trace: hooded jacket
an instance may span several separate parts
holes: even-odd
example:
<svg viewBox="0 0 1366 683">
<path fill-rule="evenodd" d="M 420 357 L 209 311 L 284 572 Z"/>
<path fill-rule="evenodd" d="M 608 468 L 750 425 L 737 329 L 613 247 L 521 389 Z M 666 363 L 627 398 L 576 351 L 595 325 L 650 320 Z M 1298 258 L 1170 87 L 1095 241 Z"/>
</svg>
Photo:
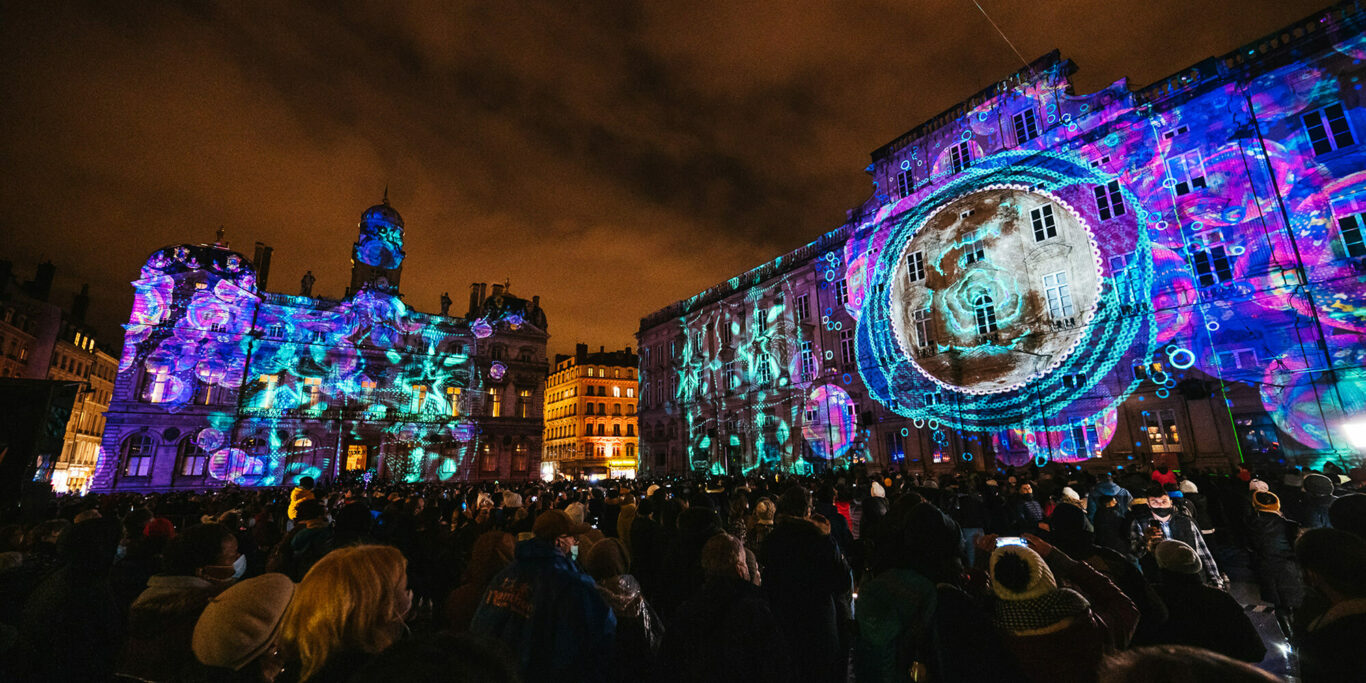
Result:
<svg viewBox="0 0 1366 683">
<path fill-rule="evenodd" d="M 524 681 L 601 681 L 610 677 L 616 621 L 612 611 L 600 595 L 593 581 L 548 541 L 533 537 L 516 545 L 514 563 L 493 578 L 471 622 L 471 632 L 501 640 L 517 659 Z"/>
<path fill-rule="evenodd" d="M 1103 481 L 1092 488 L 1088 496 L 1088 517 L 1094 522 L 1101 496 L 1109 496 L 1114 498 L 1116 502 L 1115 509 L 1118 516 L 1122 518 L 1128 515 L 1129 508 L 1132 503 L 1132 496 L 1129 492 L 1112 481 Z"/>
</svg>

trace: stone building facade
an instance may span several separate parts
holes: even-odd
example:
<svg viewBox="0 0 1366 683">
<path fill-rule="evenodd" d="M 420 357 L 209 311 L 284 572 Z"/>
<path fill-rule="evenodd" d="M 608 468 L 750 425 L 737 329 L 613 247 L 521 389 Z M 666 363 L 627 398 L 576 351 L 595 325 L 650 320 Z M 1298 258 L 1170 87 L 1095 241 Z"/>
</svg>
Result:
<svg viewBox="0 0 1366 683">
<path fill-rule="evenodd" d="M 871 154 L 872 195 L 837 228 L 794 251 L 641 319 L 642 471 L 660 473 L 818 469 L 857 463 L 922 472 L 1005 463 L 1087 462 L 1110 465 L 1158 461 L 1180 466 L 1225 464 L 1250 459 L 1288 459 L 1314 466 L 1359 463 L 1366 436 L 1366 108 L 1361 97 L 1366 21 L 1358 4 L 1349 1 L 1142 88 L 1120 81 L 1095 93 L 1076 93 L 1068 80 L 1074 65 L 1053 52 L 890 142 Z"/>
<path fill-rule="evenodd" d="M 559 355 L 546 381 L 545 432 L 545 451 L 541 462 L 546 476 L 634 478 L 639 466 L 637 424 L 638 357 L 629 349 L 607 352 L 604 347 L 591 354 L 585 344 L 578 344 L 574 355 Z"/>
<path fill-rule="evenodd" d="M 311 273 L 304 276 L 297 295 L 265 290 L 271 249 L 258 246 L 255 260 L 231 250 L 221 238 L 212 244 L 170 246 L 152 253 L 134 285 L 136 292 L 108 414 L 94 490 L 198 489 L 233 484 L 251 486 L 290 485 L 303 475 L 325 480 L 354 477 L 409 481 L 530 479 L 539 473 L 547 321 L 536 296 L 529 300 L 513 296 L 504 285 L 473 284 L 468 309 L 463 317 L 450 313 L 451 299 L 443 294 L 440 313 L 419 312 L 402 299 L 399 280 L 404 257 L 403 220 L 386 201 L 363 212 L 353 253 L 351 282 L 342 300 L 313 295 Z"/>
</svg>

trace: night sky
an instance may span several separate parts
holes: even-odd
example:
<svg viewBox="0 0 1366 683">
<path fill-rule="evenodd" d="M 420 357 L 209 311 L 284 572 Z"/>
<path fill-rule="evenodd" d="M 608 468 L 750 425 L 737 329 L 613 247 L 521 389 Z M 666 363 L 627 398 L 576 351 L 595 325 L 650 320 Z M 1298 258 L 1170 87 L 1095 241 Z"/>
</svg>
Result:
<svg viewBox="0 0 1366 683">
<path fill-rule="evenodd" d="M 167 244 L 210 241 L 221 224 L 232 246 L 250 256 L 256 240 L 275 247 L 269 289 L 295 294 L 305 269 L 314 271 L 314 294 L 340 297 L 349 281 L 349 256 L 361 210 L 379 201 L 385 185 L 407 225 L 402 289 L 409 304 L 434 313 L 445 290 L 463 313 L 471 281 L 510 282 L 514 295 L 540 295 L 549 319 L 551 353 L 571 351 L 576 341 L 613 348 L 632 346 L 641 316 L 753 267 L 834 229 L 872 190 L 864 169 L 873 149 L 1022 67 L 971 0 L 687 2 L 223 2 L 130 2 L 0 2 L 0 160 L 0 252 L 27 279 L 35 263 L 50 258 L 59 269 L 54 301 L 66 305 L 82 281 L 92 284 L 92 321 L 117 354 L 137 272 L 148 253 Z M 1084 93 L 1126 77 L 1138 87 L 1246 43 L 1327 5 L 1326 0 L 1199 0 L 1065 1 L 979 0 L 1029 61 L 1057 47 L 1080 67 L 1073 83 Z"/>
</svg>

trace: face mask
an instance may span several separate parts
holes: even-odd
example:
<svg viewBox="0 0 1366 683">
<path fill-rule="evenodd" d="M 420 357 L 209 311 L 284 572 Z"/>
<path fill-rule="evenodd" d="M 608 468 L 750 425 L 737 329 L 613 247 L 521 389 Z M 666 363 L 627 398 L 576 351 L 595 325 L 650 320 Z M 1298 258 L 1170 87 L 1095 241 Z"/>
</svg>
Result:
<svg viewBox="0 0 1366 683">
<path fill-rule="evenodd" d="M 1172 508 L 1152 508 L 1151 510 L 1153 514 L 1159 517 L 1166 517 L 1172 514 Z"/>
<path fill-rule="evenodd" d="M 115 561 L 123 560 L 126 555 L 127 549 L 125 545 L 121 544 L 116 547 L 115 554 Z"/>
<path fill-rule="evenodd" d="M 571 547 L 570 552 L 570 556 L 572 560 L 577 561 L 579 554 L 579 545 L 576 544 Z"/>
<path fill-rule="evenodd" d="M 247 565 L 245 556 L 239 554 L 233 564 L 233 580 L 241 579 L 245 572 Z"/>
</svg>

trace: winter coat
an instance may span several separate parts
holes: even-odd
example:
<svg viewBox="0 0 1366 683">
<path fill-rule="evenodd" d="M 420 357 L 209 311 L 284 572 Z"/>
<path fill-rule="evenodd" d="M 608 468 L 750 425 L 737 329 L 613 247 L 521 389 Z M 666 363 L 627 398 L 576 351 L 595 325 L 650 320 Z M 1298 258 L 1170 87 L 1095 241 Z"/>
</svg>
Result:
<svg viewBox="0 0 1366 683">
<path fill-rule="evenodd" d="M 296 519 L 298 506 L 304 501 L 315 499 L 315 495 L 311 490 L 298 487 L 291 490 L 290 499 L 290 503 L 287 510 L 288 519 L 292 520 Z"/>
<path fill-rule="evenodd" d="M 615 617 L 592 580 L 548 541 L 532 538 L 516 545 L 514 563 L 496 576 L 485 593 L 471 623 L 471 632 L 498 639 L 508 646 L 517 661 L 524 681 L 599 681 L 607 679 L 613 670 L 613 645 L 616 627 Z"/>
<path fill-rule="evenodd" d="M 775 618 L 761 589 L 737 577 L 709 579 L 697 592 L 681 605 L 669 627 L 662 647 L 659 679 L 676 683 L 785 683 L 791 680 L 789 669 L 792 651 L 785 643 Z"/>
<path fill-rule="evenodd" d="M 858 637 L 854 650 L 856 678 L 861 683 L 872 683 L 909 680 L 907 673 L 914 662 L 924 655 L 913 646 L 925 640 L 931 625 L 936 605 L 936 585 L 912 569 L 892 568 L 863 583 L 855 609 Z"/>
<path fill-rule="evenodd" d="M 442 613 L 445 629 L 455 633 L 466 633 L 469 629 L 471 620 L 490 581 L 508 566 L 507 557 L 499 555 L 499 546 L 491 540 L 487 542 L 476 544 L 466 569 L 462 583 L 447 596 Z M 496 530 L 488 533 L 495 534 L 493 538 L 501 540 L 507 533 Z"/>
<path fill-rule="evenodd" d="M 1333 683 L 1351 681 L 1366 681 L 1366 661 L 1359 654 L 1362 643 L 1366 641 L 1366 597 L 1335 604 L 1321 617 L 1311 623 L 1306 631 L 1302 632 L 1297 640 L 1301 679 L 1303 683 Z"/>
<path fill-rule="evenodd" d="M 1053 553 L 1048 560 L 1057 578 L 1076 588 L 1089 602 L 1089 607 L 1081 613 L 1061 620 L 1045 627 L 1031 630 L 1012 630 L 998 626 L 998 631 L 1020 665 L 1026 679 L 1038 683 L 1052 683 L 1056 681 L 1095 681 L 1098 665 L 1107 653 L 1127 646 L 1139 618 L 1139 610 L 1111 581 L 1085 563 L 1063 558 L 1060 553 Z"/>
<path fill-rule="evenodd" d="M 637 581 L 631 575 L 618 575 L 598 582 L 598 591 L 612 610 L 617 622 L 615 656 L 615 681 L 652 680 L 656 677 L 656 661 L 664 634 L 663 623 L 646 602 Z"/>
<path fill-rule="evenodd" d="M 1254 568 L 1265 599 L 1279 608 L 1295 608 L 1303 600 L 1304 592 L 1299 570 L 1295 560 L 1293 547 L 1300 530 L 1300 525 L 1275 512 L 1257 511 L 1248 521 L 1248 542 L 1254 556 Z"/>
<path fill-rule="evenodd" d="M 1127 516 L 1132 500 L 1132 496 L 1129 492 L 1112 481 L 1098 483 L 1087 495 L 1088 505 L 1088 516 L 1094 523 L 1101 497 L 1106 496 L 1113 497 L 1116 502 L 1115 513 L 1122 518 Z"/>
<path fill-rule="evenodd" d="M 763 587 L 786 642 L 791 646 L 794 681 L 843 681 L 847 674 L 847 654 L 842 646 L 839 602 L 847 600 L 852 588 L 851 570 L 835 543 L 812 522 L 802 518 L 782 517 L 765 541 L 761 561 L 764 571 Z"/>
<path fill-rule="evenodd" d="M 129 612 L 127 637 L 117 669 L 119 673 L 146 680 L 179 680 L 193 667 L 194 661 L 190 639 L 199 616 L 212 598 L 228 585 L 212 583 L 194 576 L 173 576 L 160 575 L 149 578 L 147 589 L 133 602 Z"/>
<path fill-rule="evenodd" d="M 1204 585 L 1197 575 L 1180 575 L 1162 571 L 1162 581 L 1154 587 L 1167 606 L 1168 620 L 1147 632 L 1143 645 L 1175 644 L 1188 645 L 1210 650 L 1235 659 L 1256 663 L 1264 658 L 1266 649 L 1259 634 L 1242 607 L 1231 595 L 1221 590 Z"/>
</svg>

